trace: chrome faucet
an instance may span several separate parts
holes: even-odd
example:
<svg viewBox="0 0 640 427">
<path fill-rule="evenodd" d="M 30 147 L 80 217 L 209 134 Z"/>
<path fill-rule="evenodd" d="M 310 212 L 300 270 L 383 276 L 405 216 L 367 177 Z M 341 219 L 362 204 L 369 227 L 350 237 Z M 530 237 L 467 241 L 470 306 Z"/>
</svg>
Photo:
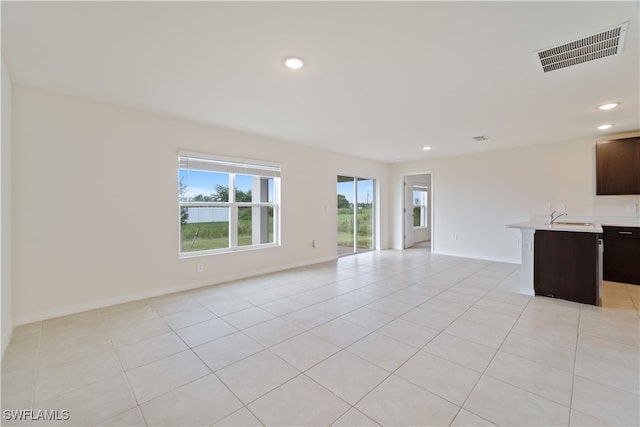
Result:
<svg viewBox="0 0 640 427">
<path fill-rule="evenodd" d="M 568 214 L 565 212 L 555 215 L 556 211 L 553 211 L 549 216 L 549 225 L 551 225 L 559 218 L 566 215 Z"/>
</svg>

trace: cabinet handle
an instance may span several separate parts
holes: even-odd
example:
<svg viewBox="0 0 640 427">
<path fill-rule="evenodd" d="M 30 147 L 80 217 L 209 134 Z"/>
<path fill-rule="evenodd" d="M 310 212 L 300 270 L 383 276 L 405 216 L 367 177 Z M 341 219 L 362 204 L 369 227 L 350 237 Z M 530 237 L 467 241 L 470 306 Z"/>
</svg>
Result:
<svg viewBox="0 0 640 427">
<path fill-rule="evenodd" d="M 634 233 L 630 231 L 619 231 L 618 233 L 621 235 L 631 235 Z"/>
</svg>

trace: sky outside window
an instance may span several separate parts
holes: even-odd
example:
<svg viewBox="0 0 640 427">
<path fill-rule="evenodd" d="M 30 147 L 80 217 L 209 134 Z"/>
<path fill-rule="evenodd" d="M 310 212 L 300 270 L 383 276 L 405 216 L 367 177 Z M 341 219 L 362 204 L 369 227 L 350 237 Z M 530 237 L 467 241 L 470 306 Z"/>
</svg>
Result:
<svg viewBox="0 0 640 427">
<path fill-rule="evenodd" d="M 373 203 L 373 182 L 370 180 L 358 180 L 358 203 Z M 347 199 L 351 201 L 348 196 Z"/>
<path fill-rule="evenodd" d="M 229 188 L 229 173 L 223 173 L 204 171 L 185 169 L 179 169 L 179 182 L 187 186 L 186 192 L 181 196 L 188 199 L 201 194 L 207 196 L 217 193 L 216 188 L 219 185 Z M 251 191 L 254 175 L 248 175 L 236 174 L 236 188 L 244 192 Z M 275 203 L 275 180 L 268 177 L 269 203 Z"/>
<path fill-rule="evenodd" d="M 220 185 L 228 188 L 229 184 L 229 174 L 185 169 L 179 169 L 179 182 L 187 186 L 186 192 L 182 197 L 190 198 L 201 194 L 207 196 L 217 193 L 216 186 Z"/>
<path fill-rule="evenodd" d="M 357 183 L 358 195 L 358 203 L 372 203 L 374 194 L 373 181 L 368 179 L 365 180 L 359 179 Z M 355 190 L 353 181 L 337 182 L 337 193 L 345 196 L 350 203 L 355 204 Z"/>
</svg>

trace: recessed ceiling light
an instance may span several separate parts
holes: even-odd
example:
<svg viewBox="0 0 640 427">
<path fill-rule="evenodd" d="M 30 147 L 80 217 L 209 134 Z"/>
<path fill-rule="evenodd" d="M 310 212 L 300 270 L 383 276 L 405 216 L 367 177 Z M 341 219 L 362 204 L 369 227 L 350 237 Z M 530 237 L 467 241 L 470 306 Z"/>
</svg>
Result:
<svg viewBox="0 0 640 427">
<path fill-rule="evenodd" d="M 614 125 L 610 124 L 605 124 L 598 126 L 597 129 L 602 130 L 606 130 L 612 127 Z"/>
<path fill-rule="evenodd" d="M 601 110 L 610 110 L 617 107 L 620 104 L 618 103 L 607 103 L 609 104 L 604 104 L 599 106 L 598 108 Z"/>
<path fill-rule="evenodd" d="M 424 151 L 428 151 L 431 150 L 432 147 L 430 146 L 424 146 L 423 149 Z"/>
<path fill-rule="evenodd" d="M 284 64 L 287 68 L 295 70 L 302 68 L 304 65 L 304 61 L 301 59 L 297 57 L 289 57 L 284 60 Z"/>
</svg>

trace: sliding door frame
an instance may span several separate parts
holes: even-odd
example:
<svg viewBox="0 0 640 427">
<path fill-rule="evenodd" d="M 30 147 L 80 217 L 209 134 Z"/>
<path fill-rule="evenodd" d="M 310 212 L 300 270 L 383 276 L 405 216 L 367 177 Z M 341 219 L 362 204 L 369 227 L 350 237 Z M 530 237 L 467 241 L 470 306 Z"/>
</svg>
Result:
<svg viewBox="0 0 640 427">
<path fill-rule="evenodd" d="M 352 238 L 353 244 L 353 251 L 341 254 L 338 250 L 338 256 L 345 256 L 375 250 L 376 248 L 376 241 L 377 235 L 376 231 L 377 225 L 377 218 L 376 214 L 377 208 L 377 202 L 376 189 L 377 183 L 375 178 L 370 178 L 357 176 L 343 175 L 337 175 L 337 182 L 353 182 L 353 234 Z M 369 203 L 371 207 L 370 230 L 370 235 L 366 237 L 371 238 L 368 247 L 364 248 L 359 246 L 358 226 L 360 221 L 358 217 L 360 208 L 365 208 Z M 371 192 L 367 194 L 367 199 L 364 203 L 360 200 L 359 187 L 358 183 L 362 181 L 371 181 L 372 185 Z M 371 201 L 367 200 L 370 193 Z M 341 247 L 338 243 L 338 249 Z M 365 206 L 358 206 L 362 204 Z"/>
</svg>

